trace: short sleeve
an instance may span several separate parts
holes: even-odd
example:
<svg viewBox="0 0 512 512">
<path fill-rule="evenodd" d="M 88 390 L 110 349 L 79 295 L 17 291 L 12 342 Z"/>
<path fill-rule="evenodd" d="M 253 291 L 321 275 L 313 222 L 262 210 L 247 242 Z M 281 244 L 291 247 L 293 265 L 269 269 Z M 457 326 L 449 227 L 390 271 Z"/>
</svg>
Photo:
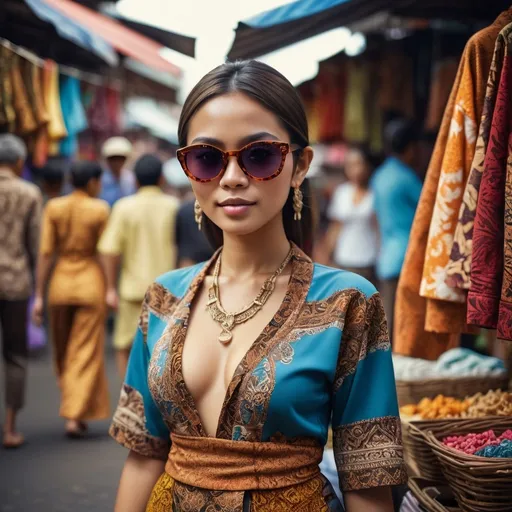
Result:
<svg viewBox="0 0 512 512">
<path fill-rule="evenodd" d="M 146 341 L 148 317 L 149 313 L 146 300 L 143 304 L 139 324 L 131 351 L 128 368 L 117 408 L 114 414 L 109 433 L 121 445 L 141 455 L 155 459 L 166 460 L 170 449 L 170 433 L 163 420 L 162 416 L 153 399 L 148 386 L 148 368 L 150 357 L 149 351 Z"/>
<path fill-rule="evenodd" d="M 49 202 L 44 209 L 42 218 L 40 242 L 39 246 L 39 250 L 40 254 L 45 255 L 51 255 L 55 252 L 56 248 L 57 236 L 56 227 L 53 219 L 52 218 L 52 209 L 51 202 Z"/>
<path fill-rule="evenodd" d="M 368 298 L 359 291 L 349 305 L 346 314 L 338 363 L 335 377 L 332 420 L 334 453 L 340 481 L 340 488 L 344 491 L 354 491 L 384 486 L 398 485 L 407 482 L 407 477 L 403 456 L 401 430 L 388 330 L 381 298 L 377 293 Z"/>
<path fill-rule="evenodd" d="M 110 218 L 106 217 L 103 231 L 98 244 L 98 251 L 103 254 L 115 255 L 119 255 L 123 252 L 124 236 L 125 231 L 123 225 L 123 218 L 119 202 L 113 206 Z"/>
</svg>

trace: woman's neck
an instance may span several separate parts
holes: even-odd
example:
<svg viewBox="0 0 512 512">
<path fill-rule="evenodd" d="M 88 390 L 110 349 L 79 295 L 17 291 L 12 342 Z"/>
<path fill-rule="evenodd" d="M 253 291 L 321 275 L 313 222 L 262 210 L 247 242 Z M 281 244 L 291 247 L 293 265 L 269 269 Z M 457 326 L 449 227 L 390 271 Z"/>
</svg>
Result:
<svg viewBox="0 0 512 512">
<path fill-rule="evenodd" d="M 290 249 L 290 243 L 286 236 L 281 218 L 269 224 L 257 232 L 243 236 L 224 234 L 224 241 L 222 255 L 221 275 L 235 277 L 239 279 L 249 278 L 259 274 L 271 274 L 280 266 Z"/>
</svg>

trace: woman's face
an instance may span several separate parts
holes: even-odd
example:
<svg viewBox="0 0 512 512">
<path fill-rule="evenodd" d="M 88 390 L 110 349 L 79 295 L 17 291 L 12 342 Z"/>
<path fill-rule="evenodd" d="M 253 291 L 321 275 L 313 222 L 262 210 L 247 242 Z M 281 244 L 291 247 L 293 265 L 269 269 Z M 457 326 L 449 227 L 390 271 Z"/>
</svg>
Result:
<svg viewBox="0 0 512 512">
<path fill-rule="evenodd" d="M 294 173 L 293 154 L 288 154 L 282 171 L 276 178 L 266 181 L 257 181 L 247 176 L 239 167 L 236 157 L 230 157 L 227 168 L 221 176 L 210 182 L 206 183 L 191 181 L 192 188 L 203 211 L 214 223 L 226 233 L 240 236 L 254 233 L 273 222 L 281 222 L 281 212 L 291 188 L 300 185 L 307 171 L 313 152 L 309 149 L 299 159 Z M 191 119 L 188 129 L 187 145 L 207 143 L 226 151 L 239 149 L 251 142 L 264 140 L 290 142 L 289 134 L 281 125 L 277 117 L 254 100 L 244 94 L 236 92 L 214 98 L 201 107 Z"/>
<path fill-rule="evenodd" d="M 345 160 L 345 175 L 350 182 L 359 185 L 363 185 L 367 184 L 370 176 L 370 168 L 362 152 L 356 149 L 350 149 L 347 153 Z"/>
</svg>

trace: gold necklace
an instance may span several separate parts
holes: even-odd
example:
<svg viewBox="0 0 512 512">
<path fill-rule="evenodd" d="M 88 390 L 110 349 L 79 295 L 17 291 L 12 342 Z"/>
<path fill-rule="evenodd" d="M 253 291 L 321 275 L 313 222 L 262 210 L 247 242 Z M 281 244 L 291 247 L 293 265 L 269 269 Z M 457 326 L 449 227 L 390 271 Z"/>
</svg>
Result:
<svg viewBox="0 0 512 512">
<path fill-rule="evenodd" d="M 233 337 L 232 331 L 235 326 L 246 322 L 253 317 L 260 311 L 271 295 L 275 288 L 276 279 L 283 271 L 291 259 L 292 255 L 291 247 L 288 254 L 274 274 L 265 280 L 256 298 L 247 306 L 235 313 L 229 313 L 224 310 L 220 301 L 219 290 L 219 278 L 221 258 L 220 253 L 216 262 L 213 275 L 213 282 L 209 289 L 208 296 L 207 308 L 213 320 L 221 326 L 222 330 L 218 337 L 219 342 L 226 344 L 230 343 Z"/>
</svg>

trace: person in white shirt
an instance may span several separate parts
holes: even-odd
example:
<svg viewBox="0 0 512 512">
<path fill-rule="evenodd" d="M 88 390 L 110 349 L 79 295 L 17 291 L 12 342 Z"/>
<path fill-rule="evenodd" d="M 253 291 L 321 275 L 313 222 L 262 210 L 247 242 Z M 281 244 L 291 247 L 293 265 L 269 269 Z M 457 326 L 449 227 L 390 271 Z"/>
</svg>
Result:
<svg viewBox="0 0 512 512">
<path fill-rule="evenodd" d="M 369 187 L 370 178 L 374 168 L 373 157 L 369 150 L 362 146 L 353 146 L 347 152 L 344 165 L 344 169 L 347 180 L 336 189 L 330 204 L 328 214 L 330 222 L 325 238 L 323 256 L 324 262 L 358 274 L 375 283 L 375 265 L 377 258 L 379 245 L 377 223 L 373 205 L 373 195 Z"/>
</svg>

